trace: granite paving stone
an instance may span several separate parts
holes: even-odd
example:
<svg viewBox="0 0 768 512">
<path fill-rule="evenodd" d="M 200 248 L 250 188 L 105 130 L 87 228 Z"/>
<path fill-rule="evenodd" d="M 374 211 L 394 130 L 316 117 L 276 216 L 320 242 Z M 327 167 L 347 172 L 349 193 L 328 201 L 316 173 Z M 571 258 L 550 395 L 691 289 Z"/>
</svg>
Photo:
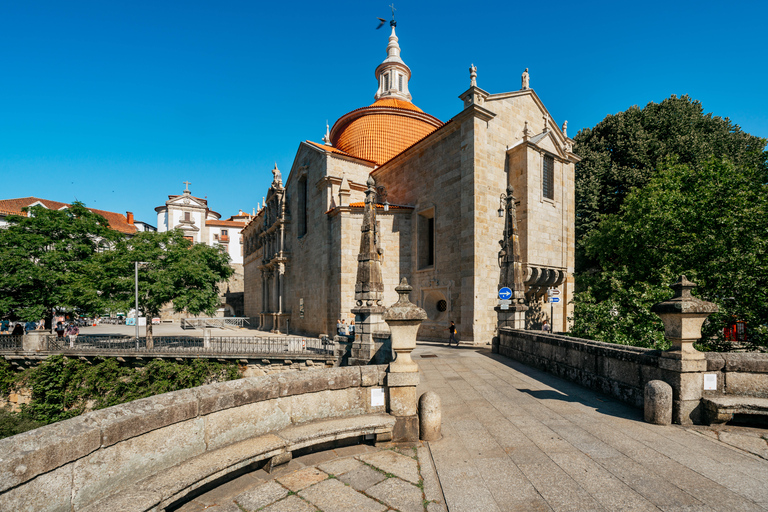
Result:
<svg viewBox="0 0 768 512">
<path fill-rule="evenodd" d="M 330 475 L 339 476 L 364 466 L 363 463 L 352 457 L 347 457 L 343 458 L 337 459 L 316 466 L 321 470 Z"/>
<path fill-rule="evenodd" d="M 360 468 L 354 470 L 339 476 L 338 479 L 359 491 L 364 491 L 370 487 L 371 487 L 386 479 L 386 475 L 362 463 Z"/>
<path fill-rule="evenodd" d="M 305 489 L 299 492 L 300 496 L 316 506 L 324 512 L 384 512 L 388 507 L 358 492 L 336 479 L 328 479 Z"/>
<path fill-rule="evenodd" d="M 250 512 L 256 510 L 288 496 L 289 491 L 283 486 L 273 481 L 262 484 L 233 498 L 236 503 Z"/>
<path fill-rule="evenodd" d="M 294 492 L 297 492 L 309 486 L 328 478 L 328 475 L 324 472 L 314 467 L 310 467 L 296 471 L 293 473 L 277 478 L 278 482 Z"/>
<path fill-rule="evenodd" d="M 423 512 L 423 493 L 419 488 L 398 478 L 389 478 L 375 485 L 367 490 L 366 494 L 402 512 Z"/>
<path fill-rule="evenodd" d="M 384 450 L 377 453 L 363 455 L 359 457 L 360 460 L 377 468 L 387 473 L 393 474 L 414 484 L 418 484 L 420 480 L 418 469 L 418 464 L 416 460 L 391 450 Z"/>
<path fill-rule="evenodd" d="M 271 505 L 258 512 L 316 512 L 319 510 L 314 506 L 297 496 L 293 495 Z M 332 512 L 330 509 L 328 512 Z"/>
</svg>

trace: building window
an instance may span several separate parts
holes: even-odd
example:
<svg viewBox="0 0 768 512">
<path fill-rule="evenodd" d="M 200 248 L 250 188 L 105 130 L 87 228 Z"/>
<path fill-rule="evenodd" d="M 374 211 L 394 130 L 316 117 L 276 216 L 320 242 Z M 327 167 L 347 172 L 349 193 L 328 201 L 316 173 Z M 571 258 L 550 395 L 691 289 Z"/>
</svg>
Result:
<svg viewBox="0 0 768 512">
<path fill-rule="evenodd" d="M 554 199 L 554 158 L 546 154 L 543 158 L 542 181 L 542 185 L 543 197 L 552 200 Z"/>
<path fill-rule="evenodd" d="M 191 213 L 189 212 L 184 212 L 184 221 L 189 222 L 191 221 Z"/>
<path fill-rule="evenodd" d="M 398 75 L 399 85 L 399 91 L 402 92 L 403 90 L 403 75 L 401 74 Z"/>
<path fill-rule="evenodd" d="M 298 236 L 299 238 L 307 234 L 307 195 L 308 190 L 307 183 L 307 177 L 303 176 L 298 183 Z"/>
<path fill-rule="evenodd" d="M 221 231 L 221 235 L 225 237 L 228 236 L 228 230 L 226 229 L 222 229 Z"/>
<path fill-rule="evenodd" d="M 388 74 L 384 74 L 384 88 L 383 88 L 385 92 L 389 90 L 389 74 L 387 73 Z"/>
<path fill-rule="evenodd" d="M 434 266 L 435 246 L 435 229 L 434 208 L 418 214 L 417 237 L 418 235 L 417 248 L 418 268 L 421 269 Z"/>
</svg>

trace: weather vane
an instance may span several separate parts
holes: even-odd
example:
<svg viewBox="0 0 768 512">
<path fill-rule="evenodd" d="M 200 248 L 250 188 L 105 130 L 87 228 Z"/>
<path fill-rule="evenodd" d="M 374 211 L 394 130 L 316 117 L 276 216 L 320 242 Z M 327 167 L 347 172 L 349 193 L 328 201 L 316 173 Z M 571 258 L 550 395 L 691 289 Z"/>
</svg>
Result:
<svg viewBox="0 0 768 512">
<path fill-rule="evenodd" d="M 395 14 L 396 9 L 392 3 L 389 7 L 391 8 L 392 14 L 392 19 L 390 22 L 390 26 L 395 27 L 396 27 Z M 376 28 L 377 30 L 381 28 L 386 22 L 386 20 L 382 18 L 377 17 L 380 23 L 379 24 Z"/>
</svg>

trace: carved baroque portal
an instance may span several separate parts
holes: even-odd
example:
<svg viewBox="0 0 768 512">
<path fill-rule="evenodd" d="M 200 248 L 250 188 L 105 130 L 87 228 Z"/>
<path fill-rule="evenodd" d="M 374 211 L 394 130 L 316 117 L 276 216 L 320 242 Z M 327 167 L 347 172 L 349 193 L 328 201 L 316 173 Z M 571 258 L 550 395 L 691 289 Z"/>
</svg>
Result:
<svg viewBox="0 0 768 512">
<path fill-rule="evenodd" d="M 289 258 L 285 243 L 286 235 L 287 215 L 285 197 L 285 190 L 281 179 L 276 178 L 269 190 L 263 210 L 263 221 L 259 230 L 246 241 L 246 254 L 262 250 L 261 264 L 257 266 L 261 272 L 262 309 L 258 329 L 277 333 L 285 331 L 286 324 L 289 317 L 284 311 L 285 299 L 285 278 L 286 268 Z"/>
</svg>

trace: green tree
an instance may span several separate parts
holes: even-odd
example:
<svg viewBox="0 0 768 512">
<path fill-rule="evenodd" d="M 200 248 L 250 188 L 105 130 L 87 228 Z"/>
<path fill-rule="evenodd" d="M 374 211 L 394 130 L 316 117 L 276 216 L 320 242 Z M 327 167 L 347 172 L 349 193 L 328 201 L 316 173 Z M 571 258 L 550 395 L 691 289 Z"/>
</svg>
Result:
<svg viewBox="0 0 768 512">
<path fill-rule="evenodd" d="M 139 309 L 147 319 L 148 347 L 152 342 L 152 329 L 151 318 L 159 315 L 163 306 L 172 302 L 175 311 L 186 311 L 194 316 L 203 312 L 212 315 L 220 304 L 218 284 L 228 279 L 233 273 L 227 254 L 214 247 L 194 243 L 184 238 L 183 233 L 177 230 L 165 232 L 141 232 L 132 238 L 119 241 L 112 250 L 101 253 L 93 261 L 92 270 L 105 295 L 117 308 L 126 309 L 133 307 L 135 294 L 134 271 L 134 261 L 145 262 L 139 268 Z"/>
<path fill-rule="evenodd" d="M 634 188 L 626 197 L 617 214 L 605 215 L 598 227 L 586 235 L 583 243 L 587 256 L 594 259 L 602 270 L 581 277 L 582 291 L 576 295 L 574 334 L 584 335 L 588 332 L 597 339 L 617 337 L 599 324 L 606 318 L 597 307 L 603 302 L 626 313 L 635 309 L 639 329 L 648 332 L 641 343 L 653 347 L 661 330 L 661 323 L 645 312 L 652 304 L 670 295 L 668 287 L 681 273 L 698 283 L 696 294 L 719 305 L 720 312 L 711 316 L 704 333 L 707 337 L 722 331 L 723 325 L 734 317 L 745 320 L 754 333 L 758 327 L 768 323 L 768 175 L 763 167 L 738 166 L 728 161 L 714 158 L 697 165 L 689 165 L 669 161 L 641 188 Z"/>
<path fill-rule="evenodd" d="M 110 228 L 106 219 L 90 211 L 81 202 L 75 202 L 65 210 L 50 210 L 38 205 L 25 209 L 29 216 L 8 216 L 9 226 L 5 229 L 0 229 L 0 314 L 6 315 L 26 321 L 35 321 L 45 317 L 47 328 L 51 327 L 54 308 L 76 309 L 85 314 L 99 313 L 104 303 L 89 275 L 89 261 L 101 250 L 115 242 L 123 236 Z"/>
<path fill-rule="evenodd" d="M 766 140 L 746 133 L 728 119 L 704 113 L 701 103 L 686 96 L 679 97 L 673 96 L 659 103 L 650 103 L 643 108 L 634 106 L 623 112 L 608 116 L 593 128 L 581 130 L 576 136 L 574 150 L 582 159 L 576 166 L 576 226 L 577 252 L 576 271 L 580 272 L 593 268 L 598 263 L 588 258 L 580 241 L 597 228 L 603 216 L 618 213 L 623 202 L 633 188 L 642 187 L 655 175 L 660 165 L 669 157 L 676 158 L 679 163 L 690 165 L 695 168 L 712 157 L 728 159 L 737 166 L 754 169 L 758 172 L 768 170 L 768 154 L 765 150 Z"/>
</svg>

